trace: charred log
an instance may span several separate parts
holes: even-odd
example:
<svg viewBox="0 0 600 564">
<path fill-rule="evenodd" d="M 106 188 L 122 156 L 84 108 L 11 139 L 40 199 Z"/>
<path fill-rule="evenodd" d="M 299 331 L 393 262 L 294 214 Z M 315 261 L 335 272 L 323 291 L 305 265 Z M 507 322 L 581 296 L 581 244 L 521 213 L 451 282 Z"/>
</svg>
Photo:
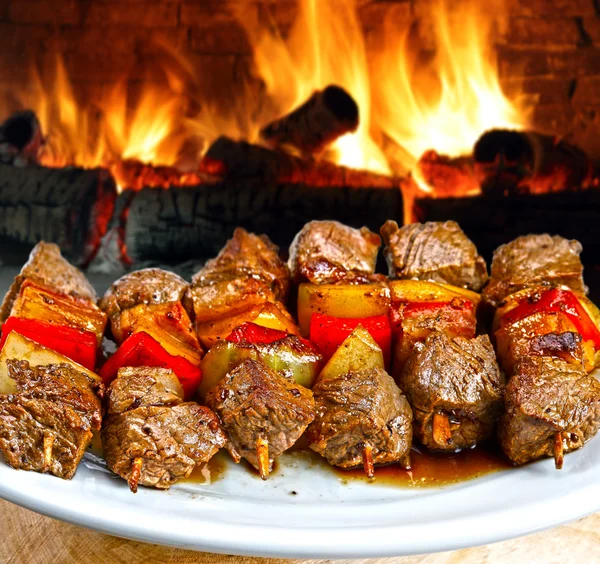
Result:
<svg viewBox="0 0 600 564">
<path fill-rule="evenodd" d="M 523 132 L 507 130 L 491 130 L 481 135 L 474 148 L 474 157 L 477 173 L 480 179 L 482 192 L 489 195 L 522 194 L 538 194 L 568 190 L 575 191 L 587 188 L 592 183 L 593 164 L 583 150 L 556 137 L 535 132 Z"/>
<path fill-rule="evenodd" d="M 24 166 L 37 163 L 44 140 L 40 123 L 34 112 L 29 110 L 13 113 L 0 127 L 0 162 L 4 164 L 9 164 L 19 166 Z"/>
<path fill-rule="evenodd" d="M 66 257 L 77 265 L 84 265 L 93 257 L 106 230 L 112 214 L 117 193 L 115 183 L 107 171 L 99 169 L 89 170 L 74 168 L 55 169 L 39 167 L 19 168 L 0 164 L 0 236 L 3 240 L 31 246 L 42 240 L 57 243 Z"/>
<path fill-rule="evenodd" d="M 429 150 L 422 155 L 417 164 L 421 177 L 433 190 L 435 197 L 462 196 L 479 192 L 479 181 L 476 175 L 472 156 L 450 157 L 438 154 L 435 150 Z"/>
<path fill-rule="evenodd" d="M 307 221 L 315 219 L 336 219 L 354 227 L 366 226 L 375 231 L 388 219 L 402 220 L 402 196 L 397 184 L 386 187 L 356 187 L 342 186 L 320 187 L 289 183 L 266 183 L 262 177 L 242 179 L 230 179 L 218 184 L 207 184 L 189 188 L 175 188 L 167 190 L 144 189 L 134 194 L 128 207 L 123 233 L 123 246 L 129 259 L 134 262 L 153 260 L 174 263 L 194 258 L 215 256 L 238 225 L 256 233 L 265 233 L 284 250 Z"/>
<path fill-rule="evenodd" d="M 339 137 L 347 133 L 355 131 L 358 127 L 359 121 L 359 109 L 357 103 L 347 91 L 338 86 L 330 85 L 321 91 L 317 91 L 303 104 L 287 115 L 269 124 L 261 130 L 261 136 L 264 141 L 275 147 L 290 145 L 306 155 L 319 153 Z"/>
<path fill-rule="evenodd" d="M 265 181 L 273 183 L 290 183 L 316 187 L 372 187 L 391 188 L 396 183 L 392 178 L 367 171 L 346 168 L 324 160 L 304 160 L 286 153 L 243 142 L 238 142 L 224 136 L 216 140 L 207 152 L 200 166 L 200 172 L 214 176 L 219 176 L 228 180 L 247 178 L 261 178 Z"/>
</svg>

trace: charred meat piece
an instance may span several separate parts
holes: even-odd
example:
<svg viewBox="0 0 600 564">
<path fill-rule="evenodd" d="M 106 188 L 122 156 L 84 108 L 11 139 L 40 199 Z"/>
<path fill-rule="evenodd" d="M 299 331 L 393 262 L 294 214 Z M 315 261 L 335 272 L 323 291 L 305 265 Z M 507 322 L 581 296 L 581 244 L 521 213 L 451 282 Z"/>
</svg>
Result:
<svg viewBox="0 0 600 564">
<path fill-rule="evenodd" d="M 27 262 L 9 289 L 0 308 L 0 327 L 9 316 L 14 302 L 25 280 L 29 280 L 53 290 L 58 293 L 86 299 L 95 303 L 98 299 L 95 290 L 81 271 L 72 265 L 62 257 L 59 247 L 51 243 L 40 242 L 34 247 Z"/>
<path fill-rule="evenodd" d="M 344 225 L 336 221 L 311 221 L 296 235 L 290 247 L 289 265 L 293 280 L 297 283 L 307 281 L 316 284 L 330 284 L 339 282 L 352 283 L 367 283 L 373 280 L 380 243 L 380 237 L 365 227 L 357 229 Z"/>
<path fill-rule="evenodd" d="M 27 361 L 7 360 L 8 375 L 16 381 L 17 393 L 0 396 L 0 447 L 10 465 L 15 468 L 50 473 L 65 479 L 71 479 L 92 438 L 92 431 L 101 429 L 101 405 L 99 397 L 103 394 L 103 386 L 68 364 L 31 367 Z"/>
<path fill-rule="evenodd" d="M 485 301 L 497 308 L 507 296 L 522 289 L 535 286 L 566 286 L 581 294 L 587 293 L 587 289 L 583 281 L 583 268 L 580 258 L 582 247 L 578 241 L 565 239 L 564 237 L 541 234 L 522 236 L 496 249 L 492 258 L 490 282 L 483 292 Z"/>
<path fill-rule="evenodd" d="M 206 321 L 230 315 L 265 302 L 285 301 L 289 290 L 289 271 L 286 264 L 279 258 L 277 249 L 265 235 L 259 236 L 249 233 L 242 228 L 238 228 L 216 258 L 209 261 L 192 279 L 192 285 L 188 292 L 188 297 L 192 302 L 197 321 Z"/>
<path fill-rule="evenodd" d="M 172 406 L 182 403 L 184 396 L 184 390 L 175 374 L 170 369 L 143 367 L 134 368 L 130 367 L 119 368 L 118 376 L 112 383 L 107 394 L 107 415 L 119 414 L 129 410 L 144 406 Z"/>
<path fill-rule="evenodd" d="M 170 370 L 143 367 L 121 369 L 108 390 L 108 414 L 102 429 L 102 440 L 105 460 L 112 471 L 127 480 L 132 491 L 137 491 L 138 484 L 164 489 L 168 488 L 178 480 L 188 476 L 196 466 L 208 461 L 226 442 L 226 437 L 221 428 L 217 416 L 209 409 L 192 402 L 182 403 L 183 392 L 175 376 Z"/>
<path fill-rule="evenodd" d="M 112 322 L 125 310 L 129 309 L 141 304 L 154 305 L 182 301 L 189 285 L 184 279 L 174 273 L 157 268 L 146 268 L 125 275 L 112 284 L 98 304 L 108 315 Z"/>
<path fill-rule="evenodd" d="M 594 378 L 586 374 L 579 366 L 568 363 L 561 359 L 530 356 L 522 359 L 506 388 L 505 401 L 506 412 L 500 420 L 499 439 L 504 452 L 514 464 L 523 464 L 544 457 L 554 457 L 557 469 L 562 468 L 563 454 L 579 448 L 596 433 L 600 425 L 600 383 Z"/>
<path fill-rule="evenodd" d="M 289 380 L 259 361 L 250 359 L 245 361 L 225 376 L 206 396 L 206 402 L 219 416 L 229 439 L 228 447 L 233 458 L 237 461 L 242 457 L 248 460 L 260 472 L 262 479 L 267 479 L 272 468 L 273 461 L 294 444 L 315 417 L 313 395 L 311 391 Z"/>
<path fill-rule="evenodd" d="M 330 464 L 344 468 L 350 468 L 363 465 L 368 475 L 373 476 L 373 464 L 383 464 L 397 462 L 406 468 L 410 468 L 410 452 L 412 441 L 412 411 L 406 398 L 388 374 L 382 368 L 372 368 L 345 374 L 337 377 L 320 379 L 313 389 L 315 397 L 317 415 L 307 432 L 310 448 L 324 457 Z"/>
<path fill-rule="evenodd" d="M 388 265 L 390 278 L 423 280 L 449 284 L 477 291 L 483 287 L 488 279 L 487 268 L 484 260 L 478 253 L 474 244 L 454 221 L 439 222 L 415 223 L 399 228 L 396 222 L 389 220 L 382 226 L 381 232 L 385 245 L 384 251 Z"/>
<path fill-rule="evenodd" d="M 471 339 L 460 337 L 452 338 L 441 332 L 434 332 L 422 343 L 417 344 L 403 371 L 400 386 L 406 394 L 413 410 L 415 437 L 427 448 L 437 450 L 452 450 L 470 448 L 492 437 L 503 406 L 505 379 L 498 367 L 493 347 L 487 335 Z"/>
</svg>

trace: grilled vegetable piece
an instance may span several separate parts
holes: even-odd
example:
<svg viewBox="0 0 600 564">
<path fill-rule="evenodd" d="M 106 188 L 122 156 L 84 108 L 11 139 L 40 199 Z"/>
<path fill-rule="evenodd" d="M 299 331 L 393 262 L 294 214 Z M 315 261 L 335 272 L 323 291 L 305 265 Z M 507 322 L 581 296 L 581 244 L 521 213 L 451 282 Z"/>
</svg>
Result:
<svg viewBox="0 0 600 564">
<path fill-rule="evenodd" d="M 504 376 L 499 370 L 494 351 L 488 336 L 484 335 L 471 339 L 452 337 L 440 332 L 432 332 L 423 343 L 418 343 L 404 368 L 399 384 L 410 402 L 414 416 L 414 435 L 428 449 L 453 451 L 472 447 L 494 436 L 497 422 L 503 407 L 503 394 L 506 381 Z"/>
<path fill-rule="evenodd" d="M 243 457 L 259 471 L 262 478 L 267 479 L 272 469 L 273 461 L 294 444 L 313 420 L 315 415 L 313 395 L 311 391 L 290 381 L 259 361 L 248 359 L 231 371 L 206 395 L 206 402 L 219 416 L 229 439 L 228 448 L 234 460 L 239 461 Z"/>
<path fill-rule="evenodd" d="M 40 242 L 33 249 L 27 262 L 23 267 L 20 273 L 15 279 L 4 299 L 0 311 L 0 327 L 11 314 L 14 302 L 21 289 L 22 284 L 27 280 L 51 289 L 57 293 L 87 300 L 94 303 L 97 299 L 96 292 L 80 270 L 69 263 L 63 258 L 57 245 L 50 243 Z"/>
<path fill-rule="evenodd" d="M 278 256 L 277 249 L 266 236 L 257 236 L 238 227 L 231 238 L 216 258 L 211 260 L 193 277 L 187 296 L 192 301 L 197 323 L 202 323 L 232 316 L 266 302 L 285 301 L 289 290 L 289 272 L 287 266 Z"/>
<path fill-rule="evenodd" d="M 297 313 L 300 330 L 302 335 L 308 337 L 312 315 L 318 313 L 340 318 L 362 318 L 388 314 L 390 303 L 390 291 L 386 283 L 377 282 L 370 284 L 326 284 L 318 285 L 307 283 L 300 284 L 298 291 Z"/>
<path fill-rule="evenodd" d="M 326 379 L 336 378 L 348 373 L 352 373 L 376 368 L 385 369 L 384 357 L 381 349 L 368 331 L 359 324 L 354 330 L 339 347 L 327 362 L 319 376 L 319 380 Z"/>
<path fill-rule="evenodd" d="M 313 389 L 316 405 L 316 418 L 306 431 L 310 448 L 324 457 L 330 464 L 344 468 L 350 468 L 363 465 L 367 474 L 372 477 L 374 464 L 397 462 L 406 468 L 410 467 L 410 452 L 412 441 L 412 413 L 408 401 L 388 374 L 380 366 L 345 373 L 331 377 L 320 378 Z"/>
<path fill-rule="evenodd" d="M 9 378 L 16 383 L 16 393 L 0 396 L 0 449 L 4 454 L 8 463 L 14 468 L 51 473 L 66 480 L 72 478 L 82 457 L 91 441 L 93 430 L 99 430 L 101 425 L 101 404 L 98 396 L 103 394 L 103 385 L 79 371 L 70 364 L 55 364 L 44 366 L 31 367 L 27 361 L 13 359 L 6 361 Z"/>
<path fill-rule="evenodd" d="M 530 356 L 525 358 L 517 365 L 515 374 L 508 383 L 505 396 L 506 411 L 500 420 L 499 439 L 503 450 L 513 463 L 522 464 L 544 457 L 554 457 L 557 468 L 561 468 L 563 454 L 579 448 L 596 433 L 600 425 L 600 383 L 594 378 L 585 374 L 580 366 L 568 363 L 561 359 Z"/>
<path fill-rule="evenodd" d="M 473 291 L 448 284 L 432 282 L 420 280 L 392 280 L 388 282 L 391 304 L 418 302 L 450 302 L 456 298 L 472 301 L 474 310 L 476 310 L 481 300 L 481 295 Z"/>
<path fill-rule="evenodd" d="M 70 327 L 57 325 L 32 319 L 26 319 L 14 317 L 10 317 L 4 324 L 2 328 L 2 337 L 0 341 L 0 350 L 2 349 L 6 340 L 11 332 L 15 331 L 20 334 L 35 341 L 44 346 L 61 354 L 91 370 L 95 369 L 97 351 L 98 347 L 96 335 L 88 331 L 84 331 Z"/>
<path fill-rule="evenodd" d="M 14 302 L 10 317 L 16 317 L 32 319 L 92 332 L 97 336 L 98 347 L 102 342 L 107 321 L 107 315 L 93 303 L 86 299 L 59 294 L 53 291 L 26 280 L 22 285 L 19 294 Z"/>
<path fill-rule="evenodd" d="M 28 362 L 31 367 L 68 364 L 76 371 L 85 374 L 88 379 L 101 383 L 101 378 L 93 372 L 83 366 L 78 364 L 65 356 L 53 350 L 49 349 L 22 335 L 13 330 L 7 338 L 0 354 L 0 394 L 10 394 L 15 393 L 17 389 L 16 384 L 10 375 L 7 369 L 7 361 L 16 359 Z"/>
<path fill-rule="evenodd" d="M 334 221 L 309 221 L 295 237 L 289 249 L 290 258 L 288 262 L 292 277 L 296 283 L 308 281 L 314 284 L 334 284 L 340 282 L 359 284 L 373 281 L 378 252 L 381 241 L 378 235 L 366 228 L 356 229 Z"/>
<path fill-rule="evenodd" d="M 490 282 L 483 292 L 483 299 L 494 307 L 499 307 L 504 299 L 510 295 L 525 288 L 539 286 L 565 286 L 582 295 L 588 292 L 583 280 L 583 266 L 580 259 L 582 247 L 578 241 L 566 239 L 562 237 L 543 234 L 522 236 L 496 249 L 492 258 Z"/>
<path fill-rule="evenodd" d="M 213 346 L 216 342 L 227 338 L 236 328 L 245 323 L 252 323 L 269 328 L 276 329 L 291 334 L 299 334 L 299 330 L 290 314 L 285 309 L 281 303 L 271 303 L 267 302 L 229 317 L 203 322 L 196 322 L 196 331 L 199 339 L 203 346 L 208 349 Z"/>
<path fill-rule="evenodd" d="M 188 476 L 196 466 L 206 462 L 226 443 L 226 437 L 221 428 L 217 417 L 211 410 L 194 403 L 182 403 L 183 392 L 171 370 L 144 367 L 121 369 L 108 390 L 108 413 L 102 431 L 103 450 L 108 467 L 127 481 L 134 494 L 140 485 L 166 489 L 180 479 Z"/>
<path fill-rule="evenodd" d="M 267 366 L 291 381 L 308 388 L 312 387 L 320 371 L 322 364 L 322 355 L 309 343 L 296 336 L 287 335 L 282 339 L 266 343 L 242 341 L 234 342 L 228 340 L 220 341 L 213 346 L 201 362 L 202 378 L 198 391 L 201 398 L 205 396 L 207 392 L 219 383 L 232 370 L 248 358 L 263 362 Z"/>
<path fill-rule="evenodd" d="M 145 332 L 137 332 L 124 341 L 116 352 L 103 366 L 99 374 L 106 385 L 110 384 L 117 375 L 119 370 L 124 367 L 150 367 L 171 369 L 176 375 L 184 389 L 186 398 L 191 398 L 195 393 L 202 379 L 202 374 L 200 368 L 181 356 L 175 356 L 168 353 L 159 342 Z"/>
<path fill-rule="evenodd" d="M 364 318 L 338 318 L 317 313 L 312 316 L 310 328 L 310 341 L 315 344 L 326 360 L 330 358 L 359 324 L 366 329 L 381 350 L 383 355 L 385 366 L 390 367 L 392 334 L 388 315 L 382 315 Z"/>
<path fill-rule="evenodd" d="M 433 331 L 441 331 L 451 337 L 457 337 L 474 338 L 476 331 L 477 321 L 473 307 L 473 301 L 456 297 L 450 301 L 426 302 L 393 303 L 390 315 L 395 342 L 394 347 L 394 377 L 398 379 L 416 344 L 424 341 Z"/>
<path fill-rule="evenodd" d="M 235 328 L 226 340 L 233 343 L 242 343 L 265 344 L 271 343 L 283 339 L 289 335 L 287 332 L 262 326 L 251 322 L 247 322 Z"/>
<path fill-rule="evenodd" d="M 480 290 L 488 280 L 487 268 L 484 260 L 478 253 L 476 247 L 454 221 L 439 222 L 415 223 L 399 228 L 395 221 L 387 221 L 381 229 L 381 234 L 385 243 L 384 251 L 388 265 L 390 278 L 423 280 L 444 283 L 476 291 Z"/>
<path fill-rule="evenodd" d="M 120 322 L 121 314 L 127 310 L 142 305 L 157 305 L 181 302 L 184 298 L 189 285 L 184 279 L 172 272 L 157 268 L 146 268 L 129 273 L 115 281 L 100 300 L 99 305 L 107 314 L 111 322 L 113 335 L 119 342 L 126 338 L 121 336 Z"/>
</svg>

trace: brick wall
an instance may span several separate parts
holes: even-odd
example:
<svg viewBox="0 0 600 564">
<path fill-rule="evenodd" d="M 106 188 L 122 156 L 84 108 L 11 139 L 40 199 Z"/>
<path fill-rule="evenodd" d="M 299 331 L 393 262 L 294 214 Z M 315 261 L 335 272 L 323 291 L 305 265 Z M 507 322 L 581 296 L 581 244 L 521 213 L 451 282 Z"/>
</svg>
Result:
<svg viewBox="0 0 600 564">
<path fill-rule="evenodd" d="M 4 87 L 26 81 L 24 70 L 32 59 L 39 62 L 56 49 L 61 53 L 78 94 L 92 99 L 105 86 L 127 74 L 133 83 L 149 76 L 151 80 L 164 81 L 165 77 L 156 61 L 161 51 L 159 44 L 165 44 L 189 62 L 203 80 L 202 84 L 216 96 L 228 91 L 248 75 L 251 62 L 249 43 L 243 30 L 233 17 L 230 0 L 0 0 L 0 80 Z M 520 85 L 529 93 L 540 96 L 535 118 L 539 127 L 566 135 L 600 158 L 600 0 L 506 0 L 510 15 L 497 18 L 495 36 L 501 77 L 507 91 Z M 368 39 L 377 34 L 387 11 L 394 7 L 409 26 L 418 22 L 423 45 L 427 46 L 428 0 L 358 0 L 360 14 Z M 245 5 L 251 17 L 272 18 L 284 30 L 288 28 L 295 15 L 295 0 L 248 0 Z"/>
</svg>

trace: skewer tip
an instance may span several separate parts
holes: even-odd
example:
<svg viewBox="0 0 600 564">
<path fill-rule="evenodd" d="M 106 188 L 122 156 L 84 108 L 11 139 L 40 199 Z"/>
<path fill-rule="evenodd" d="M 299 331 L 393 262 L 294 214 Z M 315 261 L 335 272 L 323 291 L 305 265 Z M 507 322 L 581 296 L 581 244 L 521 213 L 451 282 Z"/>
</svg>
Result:
<svg viewBox="0 0 600 564">
<path fill-rule="evenodd" d="M 136 457 L 133 462 L 131 468 L 131 474 L 128 480 L 128 484 L 130 489 L 133 493 L 137 493 L 138 485 L 141 476 L 141 472 L 143 463 L 143 459 L 140 457 Z"/>
<path fill-rule="evenodd" d="M 258 469 L 262 480 L 266 480 L 269 478 L 270 470 L 269 456 L 268 447 L 268 441 L 263 438 L 258 438 L 256 442 L 256 449 L 258 465 Z"/>
<path fill-rule="evenodd" d="M 369 444 L 365 444 L 362 450 L 363 467 L 366 475 L 370 478 L 374 478 L 374 465 L 372 453 L 372 448 Z"/>
<path fill-rule="evenodd" d="M 564 457 L 564 445 L 561 431 L 554 434 L 553 452 L 555 461 L 555 468 L 558 470 L 562 469 L 563 465 Z"/>
</svg>

